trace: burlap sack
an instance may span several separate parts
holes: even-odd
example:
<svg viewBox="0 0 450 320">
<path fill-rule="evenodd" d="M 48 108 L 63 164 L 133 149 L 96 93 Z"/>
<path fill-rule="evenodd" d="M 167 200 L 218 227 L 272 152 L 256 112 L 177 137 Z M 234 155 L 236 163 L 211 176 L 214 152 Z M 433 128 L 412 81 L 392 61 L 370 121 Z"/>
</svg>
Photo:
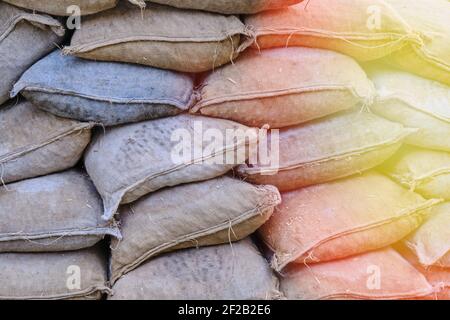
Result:
<svg viewBox="0 0 450 320">
<path fill-rule="evenodd" d="M 432 209 L 430 216 L 426 222 L 413 234 L 406 239 L 405 243 L 416 255 L 420 263 L 425 266 L 435 266 L 439 267 L 450 268 L 450 203 L 447 202 Z"/>
<path fill-rule="evenodd" d="M 89 178 L 78 171 L 67 171 L 67 172 L 26 180 L 10 184 L 0 189 L 0 218 L 2 222 L 0 229 L 0 252 L 47 252 L 76 250 L 93 246 L 108 234 L 120 238 L 120 233 L 114 223 L 107 223 L 101 219 L 102 207 L 102 202 Z"/>
<path fill-rule="evenodd" d="M 122 277 L 113 287 L 113 295 L 108 299 L 115 300 L 247 300 L 275 299 L 279 297 L 278 286 L 278 281 L 271 271 L 267 263 L 250 240 L 246 239 L 231 245 L 227 244 L 209 247 L 189 249 L 167 254 L 149 261 L 138 268 Z"/>
<path fill-rule="evenodd" d="M 105 134 L 101 131 L 86 153 L 85 158 L 85 165 L 88 172 L 104 201 L 104 218 L 109 219 L 113 217 L 120 203 L 131 203 L 144 195 L 162 188 L 186 183 L 211 179 L 222 175 L 237 165 L 245 162 L 248 145 L 257 143 L 257 131 L 230 121 L 182 114 L 178 116 L 108 129 Z M 231 134 L 237 129 L 244 134 Z"/>
<path fill-rule="evenodd" d="M 121 229 L 124 236 L 123 240 L 112 240 L 112 282 L 115 282 L 118 278 L 136 268 L 146 260 L 160 253 L 184 248 L 215 245 L 240 240 L 255 232 L 272 214 L 275 206 L 279 204 L 281 200 L 278 190 L 271 186 L 254 186 L 245 182 L 227 177 L 223 177 L 207 181 L 183 185 L 154 193 L 122 209 L 120 219 Z"/>
<path fill-rule="evenodd" d="M 362 61 L 374 60 L 383 57 L 415 40 L 419 41 L 420 37 L 403 20 L 396 10 L 389 5 L 389 1 L 381 0 L 312 0 L 282 10 L 270 11 L 247 17 L 245 22 L 249 29 L 254 31 L 256 38 L 256 47 L 263 48 L 294 46 L 302 46 L 328 49 L 341 52 Z"/>
<path fill-rule="evenodd" d="M 71 46 L 65 48 L 65 52 L 84 58 L 98 60 L 128 62 L 148 65 L 160 68 L 189 72 L 202 72 L 216 68 L 233 60 L 242 49 L 240 42 L 241 35 L 247 34 L 245 27 L 241 21 L 235 16 L 224 16 L 207 12 L 184 10 L 156 5 L 149 5 L 143 11 L 136 7 L 123 4 L 98 16 L 86 17 L 83 21 L 83 27 L 75 32 L 71 41 Z"/>
<path fill-rule="evenodd" d="M 90 141 L 92 124 L 82 123 L 57 117 L 35 108 L 28 102 L 14 102 L 0 109 L 0 184 L 7 183 L 60 171 L 73 167 L 81 157 L 84 150 Z"/>
<path fill-rule="evenodd" d="M 0 105 L 9 99 L 9 93 L 14 83 L 27 68 L 43 56 L 55 48 L 63 39 L 64 29 L 60 22 L 54 19 L 49 16 L 30 13 L 0 1 L 0 68 L 1 72 L 0 87 Z"/>
<path fill-rule="evenodd" d="M 450 200 L 450 153 L 434 151 L 405 146 L 392 158 L 381 167 L 384 172 L 397 181 L 406 187 L 419 193 L 427 198 L 437 198 Z"/>
<path fill-rule="evenodd" d="M 293 265 L 286 272 L 285 276 L 280 282 L 281 289 L 288 299 L 296 300 L 339 299 L 354 299 L 391 300 L 430 296 L 434 291 L 423 275 L 419 272 L 398 253 L 393 249 L 389 248 L 345 259 L 309 266 L 299 265 Z"/>
<path fill-rule="evenodd" d="M 79 299 L 89 300 L 100 299 L 103 293 L 111 292 L 107 285 L 107 259 L 98 247 L 78 251 L 54 253 L 0 253 L 0 300 L 46 300 Z"/>
<path fill-rule="evenodd" d="M 20 7 L 32 10 L 43 12 L 54 15 L 61 16 L 67 16 L 73 14 L 72 10 L 67 9 L 72 6 L 77 6 L 80 10 L 80 15 L 86 15 L 95 13 L 109 9 L 115 7 L 118 1 L 118 0 L 47 0 L 4 0 L 4 1 L 14 5 Z"/>
<path fill-rule="evenodd" d="M 354 60 L 338 53 L 318 49 L 300 48 L 284 48 L 259 51 L 250 51 L 239 58 L 233 65 L 229 65 L 219 69 L 207 77 L 201 89 L 201 99 L 191 111 L 205 115 L 233 120 L 251 126 L 261 127 L 268 123 L 272 129 L 299 124 L 359 105 L 360 106 L 370 104 L 374 95 L 373 87 L 364 72 Z"/>
<path fill-rule="evenodd" d="M 282 8 L 304 1 L 302 0 L 230 0 L 158 0 L 151 0 L 151 2 L 172 6 L 180 8 L 202 10 L 221 13 L 224 14 L 250 14 L 266 10 L 270 10 Z"/>
<path fill-rule="evenodd" d="M 377 92 L 377 98 L 375 104 L 370 107 L 372 111 L 390 120 L 401 123 L 408 127 L 420 129 L 417 133 L 410 135 L 406 141 L 407 143 L 431 149 L 450 151 L 450 139 L 436 137 L 450 137 L 450 87 L 441 84 L 437 82 L 425 79 L 405 72 L 383 69 L 378 66 L 372 66 L 367 69 L 369 76 L 374 82 Z"/>
<path fill-rule="evenodd" d="M 19 92 L 35 105 L 44 110 L 59 116 L 84 121 L 91 121 L 100 123 L 106 126 L 153 119 L 168 116 L 176 115 L 189 108 L 194 99 L 193 88 L 193 80 L 188 75 L 180 74 L 170 71 L 128 64 L 104 62 L 95 62 L 62 55 L 57 50 L 34 65 L 25 73 L 14 87 L 12 96 L 16 96 Z"/>
<path fill-rule="evenodd" d="M 439 200 L 425 200 L 420 196 L 399 186 L 388 178 L 376 173 L 370 172 L 364 175 L 319 185 L 313 186 L 282 194 L 282 203 L 269 220 L 258 232 L 264 242 L 274 253 L 272 260 L 272 265 L 276 270 L 280 270 L 290 263 L 295 262 L 305 264 L 335 260 L 385 247 L 398 242 L 420 226 L 430 207 L 436 204 Z"/>
<path fill-rule="evenodd" d="M 280 131 L 279 136 L 279 163 L 246 164 L 238 167 L 237 172 L 248 181 L 253 183 L 275 185 L 281 191 L 295 190 L 302 187 L 346 177 L 372 168 L 382 163 L 396 152 L 401 145 L 404 138 L 415 130 L 405 129 L 402 125 L 385 120 L 369 113 L 356 111 L 351 113 L 347 112 L 310 122 L 300 126 L 287 128 Z M 269 147 L 273 144 L 269 142 Z"/>
</svg>

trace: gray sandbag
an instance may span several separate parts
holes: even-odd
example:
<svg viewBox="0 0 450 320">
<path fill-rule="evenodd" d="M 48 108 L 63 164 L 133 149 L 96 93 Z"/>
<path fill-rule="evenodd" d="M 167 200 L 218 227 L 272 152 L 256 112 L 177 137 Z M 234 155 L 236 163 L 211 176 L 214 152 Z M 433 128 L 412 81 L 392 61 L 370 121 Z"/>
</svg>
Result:
<svg viewBox="0 0 450 320">
<path fill-rule="evenodd" d="M 161 256 L 147 262 L 135 270 L 122 277 L 113 287 L 113 295 L 108 298 L 112 300 L 245 300 L 267 300 L 279 298 L 278 281 L 271 271 L 267 263 L 250 240 L 246 239 L 231 245 L 227 244 L 209 247 L 189 249 Z"/>
<path fill-rule="evenodd" d="M 113 282 L 123 275 L 135 269 L 145 261 L 163 252 L 173 251 L 185 248 L 215 245 L 243 239 L 253 233 L 270 218 L 276 206 L 281 202 L 280 194 L 276 188 L 271 186 L 254 186 L 245 182 L 225 176 L 203 182 L 193 183 L 166 189 L 149 195 L 121 209 L 120 222 L 121 230 L 124 235 L 123 240 L 113 240 L 111 244 L 112 249 L 111 265 Z"/>
<path fill-rule="evenodd" d="M 108 223 L 101 219 L 102 209 L 102 202 L 89 178 L 80 172 L 73 170 L 66 172 L 25 180 L 0 187 L 0 219 L 2 223 L 0 227 L 0 252 L 48 252 L 77 250 L 93 246 L 108 234 L 120 238 L 120 233 L 114 222 Z"/>
<path fill-rule="evenodd" d="M 90 141 L 92 124 L 60 118 L 40 110 L 24 100 L 16 104 L 12 102 L 0 109 L 0 184 L 3 184 L 48 174 L 68 169 L 74 166 L 81 157 L 85 148 Z"/>
<path fill-rule="evenodd" d="M 102 197 L 104 204 L 104 219 L 110 219 L 115 214 L 120 203 L 130 203 L 149 193 L 156 191 L 162 188 L 186 183 L 211 179 L 222 175 L 236 166 L 245 162 L 247 148 L 251 143 L 256 144 L 258 131 L 230 121 L 182 114 L 177 116 L 111 128 L 98 134 L 84 156 L 86 169 Z M 243 134 L 239 135 L 236 130 Z"/>
<path fill-rule="evenodd" d="M 28 9 L 47 13 L 52 15 L 63 16 L 67 16 L 72 14 L 72 11 L 67 9 L 70 7 L 76 5 L 80 10 L 80 15 L 85 15 L 97 13 L 111 8 L 115 7 L 118 1 L 119 0 L 49 0 L 4 0 L 4 1 L 16 6 Z"/>
<path fill-rule="evenodd" d="M 0 105 L 9 100 L 9 93 L 14 84 L 25 70 L 44 55 L 53 50 L 56 46 L 62 42 L 64 33 L 64 29 L 60 22 L 49 16 L 30 13 L 21 9 L 0 1 L 0 68 L 1 72 L 0 87 Z"/>
<path fill-rule="evenodd" d="M 153 119 L 168 116 L 172 116 L 187 110 L 194 100 L 193 87 L 193 80 L 187 75 L 149 67 L 119 63 L 89 61 L 74 57 L 61 55 L 59 51 L 55 51 L 31 67 L 16 84 L 12 92 L 12 96 L 16 96 L 19 92 L 35 105 L 44 110 L 59 116 L 84 121 L 93 121 L 107 126 Z"/>
<path fill-rule="evenodd" d="M 103 293 L 111 292 L 107 285 L 107 262 L 105 256 L 98 246 L 93 248 L 77 251 L 54 253 L 0 253 L 0 300 L 64 300 L 68 299 L 97 300 L 101 298 Z"/>
</svg>

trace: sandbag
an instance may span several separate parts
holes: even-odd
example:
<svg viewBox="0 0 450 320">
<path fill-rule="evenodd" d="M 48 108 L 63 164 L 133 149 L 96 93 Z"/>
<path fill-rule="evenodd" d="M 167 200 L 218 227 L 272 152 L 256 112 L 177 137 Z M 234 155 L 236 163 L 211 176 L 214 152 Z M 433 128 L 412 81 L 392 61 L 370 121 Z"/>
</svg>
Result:
<svg viewBox="0 0 450 320">
<path fill-rule="evenodd" d="M 0 219 L 3 223 L 0 227 L 0 252 L 48 252 L 77 250 L 93 246 L 107 235 L 120 238 L 120 232 L 113 222 L 107 223 L 101 219 L 102 209 L 102 202 L 89 178 L 78 171 L 72 170 L 66 172 L 25 180 L 10 184 L 0 189 Z"/>
<path fill-rule="evenodd" d="M 285 48 L 259 51 L 254 50 L 244 54 L 232 65 L 228 65 L 215 71 L 205 79 L 200 92 L 201 99 L 191 111 L 209 116 L 233 120 L 251 126 L 261 127 L 267 124 L 272 128 L 278 128 L 294 125 L 305 122 L 357 106 L 369 105 L 374 95 L 373 87 L 364 72 L 356 62 L 350 58 L 335 52 L 317 49 L 301 48 Z"/>
<path fill-rule="evenodd" d="M 316 300 L 353 299 L 390 300 L 414 298 L 428 296 L 434 292 L 432 287 L 421 273 L 392 248 L 389 248 L 345 259 L 308 266 L 300 265 L 292 265 L 286 272 L 285 276 L 280 282 L 281 291 L 291 300 Z"/>
<path fill-rule="evenodd" d="M 0 105 L 9 100 L 9 93 L 12 88 L 14 83 L 29 66 L 52 50 L 63 41 L 64 29 L 60 22 L 49 16 L 30 13 L 0 1 L 0 68 L 2 76 L 0 82 Z"/>
<path fill-rule="evenodd" d="M 121 240 L 113 240 L 111 244 L 112 250 L 111 266 L 112 272 L 112 283 L 124 274 L 136 268 L 146 260 L 164 252 L 172 251 L 184 248 L 214 245 L 243 239 L 256 231 L 272 214 L 275 206 L 279 204 L 281 200 L 278 190 L 271 186 L 254 186 L 245 182 L 228 177 L 222 177 L 212 180 L 184 185 L 160 191 L 150 195 L 120 210 L 120 218 L 121 230 L 125 237 Z"/>
<path fill-rule="evenodd" d="M 72 38 L 70 46 L 65 48 L 65 52 L 84 58 L 98 60 L 135 63 L 186 72 L 202 72 L 216 68 L 233 60 L 242 49 L 240 45 L 240 37 L 247 34 L 244 24 L 235 16 L 224 16 L 207 12 L 184 10 L 156 5 L 147 5 L 146 11 L 123 3 L 116 8 L 97 16 L 87 17 L 83 20 L 83 27 L 75 32 Z"/>
<path fill-rule="evenodd" d="M 107 285 L 107 259 L 98 247 L 77 251 L 54 253 L 0 253 L 0 300 L 64 300 L 68 299 L 97 300 L 101 298 L 103 293 L 111 292 Z"/>
<path fill-rule="evenodd" d="M 179 116 L 127 125 L 106 130 L 106 133 L 100 132 L 87 151 L 85 157 L 85 165 L 88 172 L 104 201 L 104 219 L 110 219 L 115 214 L 120 203 L 130 203 L 138 199 L 142 196 L 162 188 L 192 182 L 211 179 L 222 175 L 237 165 L 245 162 L 248 151 L 247 146 L 257 144 L 257 130 L 249 128 L 230 121 L 182 114 Z M 240 136 L 236 130 L 242 133 Z"/>
<path fill-rule="evenodd" d="M 283 8 L 300 2 L 304 0 L 230 0 L 158 0 L 151 0 L 151 2 L 182 8 L 188 9 L 203 10 L 212 12 L 216 12 L 224 14 L 250 14 L 266 10 L 270 10 Z"/>
<path fill-rule="evenodd" d="M 254 46 L 262 49 L 274 47 L 299 46 L 328 49 L 340 52 L 362 61 L 377 60 L 405 46 L 412 41 L 419 41 L 420 37 L 403 20 L 396 10 L 389 5 L 389 1 L 379 0 L 315 0 L 309 1 L 281 10 L 263 12 L 246 18 L 245 22 L 248 28 L 254 31 L 256 39 Z"/>
<path fill-rule="evenodd" d="M 403 124 L 408 127 L 421 129 L 418 132 L 409 136 L 406 141 L 407 143 L 426 148 L 446 151 L 450 151 L 450 140 L 436 137 L 450 137 L 450 87 L 437 82 L 425 79 L 405 72 L 383 69 L 378 66 L 369 66 L 368 70 L 369 76 L 374 83 L 377 91 L 377 97 L 375 103 L 370 107 L 373 112 L 386 118 Z"/>
<path fill-rule="evenodd" d="M 188 75 L 180 74 L 170 71 L 135 65 L 105 62 L 95 62 L 68 56 L 64 56 L 57 50 L 31 67 L 16 84 L 11 96 L 16 96 L 19 92 L 35 105 L 42 109 L 58 116 L 84 121 L 93 121 L 107 126 L 146 120 L 175 115 L 187 110 L 194 100 L 193 87 L 193 81 Z"/>
<path fill-rule="evenodd" d="M 450 200 L 450 153 L 429 150 L 405 146 L 392 158 L 382 165 L 382 171 L 406 187 L 417 192 L 427 198 L 436 198 Z"/>
<path fill-rule="evenodd" d="M 158 257 L 145 263 L 137 269 L 123 276 L 113 287 L 113 295 L 108 298 L 114 300 L 257 300 L 278 298 L 280 295 L 278 291 L 278 281 L 271 271 L 267 263 L 250 240 L 246 239 L 231 245 L 227 244 L 215 246 L 183 250 Z"/>
<path fill-rule="evenodd" d="M 17 103 L 13 102 L 0 109 L 0 184 L 8 183 L 64 170 L 73 167 L 81 157 L 85 148 L 89 144 L 91 135 L 91 124 L 74 121 L 57 117 L 35 108 L 31 103 L 25 101 Z"/>
<path fill-rule="evenodd" d="M 259 230 L 259 234 L 264 242 L 274 253 L 272 260 L 272 265 L 276 270 L 280 270 L 292 262 L 308 264 L 335 260 L 385 247 L 398 242 L 420 226 L 430 207 L 439 202 L 438 200 L 424 200 L 421 196 L 402 188 L 385 176 L 370 171 L 364 175 L 319 185 L 313 186 L 282 194 L 282 203 L 264 226 Z"/>
<path fill-rule="evenodd" d="M 63 16 L 68 16 L 73 14 L 72 10 L 67 9 L 72 6 L 77 6 L 80 10 L 80 15 L 87 15 L 100 12 L 111 8 L 115 7 L 118 1 L 118 0 L 47 0 L 6 0 L 4 1 L 16 6 L 28 9 L 47 13 L 52 15 Z"/>
<path fill-rule="evenodd" d="M 447 202 L 432 209 L 430 216 L 427 220 L 415 233 L 411 235 L 405 240 L 405 244 L 415 253 L 420 263 L 425 266 L 434 266 L 446 268 L 450 268 L 450 203 Z"/>
<path fill-rule="evenodd" d="M 251 183 L 275 185 L 281 191 L 288 191 L 311 185 L 334 180 L 365 171 L 379 165 L 395 153 L 401 145 L 403 139 L 415 130 L 405 129 L 402 125 L 388 121 L 366 112 L 354 111 L 327 117 L 301 125 L 280 130 L 279 135 L 279 163 L 245 164 L 237 168 L 237 173 Z M 269 147 L 273 144 L 269 135 Z"/>
</svg>

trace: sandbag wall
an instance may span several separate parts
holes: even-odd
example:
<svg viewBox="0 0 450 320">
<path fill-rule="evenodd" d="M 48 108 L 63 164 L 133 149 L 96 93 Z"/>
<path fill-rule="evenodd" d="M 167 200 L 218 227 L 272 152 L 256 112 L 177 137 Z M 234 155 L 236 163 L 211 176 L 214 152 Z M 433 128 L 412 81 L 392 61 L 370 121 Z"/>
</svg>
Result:
<svg viewBox="0 0 450 320">
<path fill-rule="evenodd" d="M 0 299 L 448 299 L 450 295 L 450 100 L 450 32 L 446 19 L 450 12 L 450 4 L 446 0 L 420 1 L 289 0 L 227 1 L 84 1 L 8 0 L 0 3 L 0 105 Z M 72 31 L 73 10 L 79 10 L 79 26 Z M 428 13 L 417 19 L 417 11 Z"/>
</svg>

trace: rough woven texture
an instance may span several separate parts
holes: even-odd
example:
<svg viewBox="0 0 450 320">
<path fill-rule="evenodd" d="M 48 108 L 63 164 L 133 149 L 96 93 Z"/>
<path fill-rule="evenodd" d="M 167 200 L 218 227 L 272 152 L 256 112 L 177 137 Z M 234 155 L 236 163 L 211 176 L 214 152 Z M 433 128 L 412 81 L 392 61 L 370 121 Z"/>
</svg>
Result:
<svg viewBox="0 0 450 320">
<path fill-rule="evenodd" d="M 50 300 L 73 299 L 100 299 L 103 293 L 110 291 L 107 286 L 107 272 L 106 268 L 107 262 L 105 257 L 98 246 L 90 249 L 78 251 L 55 253 L 4 253 L 0 254 L 0 299 L 5 300 Z M 71 279 L 74 267 L 79 267 L 81 277 L 80 288 L 68 289 L 73 287 L 66 284 L 72 284 Z"/>
<path fill-rule="evenodd" d="M 221 13 L 224 14 L 250 14 L 262 11 L 283 8 L 304 1 L 302 0 L 230 0 L 158 0 L 151 0 L 151 2 L 172 6 L 180 8 L 202 10 Z"/>
<path fill-rule="evenodd" d="M 12 93 L 13 97 L 20 92 L 35 105 L 44 110 L 59 116 L 84 121 L 91 121 L 98 122 L 106 126 L 146 120 L 175 115 L 189 108 L 194 99 L 193 88 L 193 80 L 188 75 L 180 74 L 171 71 L 128 64 L 104 62 L 95 62 L 81 59 L 74 57 L 61 55 L 58 50 L 51 54 L 37 63 L 28 70 L 15 85 Z"/>
<path fill-rule="evenodd" d="M 12 88 L 14 83 L 29 66 L 56 47 L 63 40 L 64 30 L 60 22 L 48 16 L 30 13 L 0 1 L 0 68 L 1 72 L 0 87 L 0 105 L 9 99 L 9 92 Z"/>
<path fill-rule="evenodd" d="M 299 265 L 292 265 L 285 277 L 281 281 L 281 289 L 288 299 L 308 300 L 327 299 L 374 299 L 391 300 L 414 298 L 428 296 L 434 292 L 433 288 L 427 281 L 424 276 L 411 265 L 395 250 L 390 248 L 340 260 L 309 266 Z M 381 281 L 378 289 L 375 282 L 378 275 Z"/>
<path fill-rule="evenodd" d="M 13 183 L 0 188 L 0 219 L 2 223 L 0 227 L 0 252 L 47 252 L 76 250 L 93 246 L 106 235 L 120 237 L 120 233 L 113 223 L 107 223 L 101 219 L 102 209 L 102 202 L 89 178 L 77 171 L 70 171 Z"/>
<path fill-rule="evenodd" d="M 236 57 L 239 51 L 240 35 L 246 34 L 245 26 L 236 16 L 223 16 L 216 14 L 197 11 L 184 10 L 156 5 L 148 5 L 144 11 L 123 4 L 114 9 L 110 10 L 99 16 L 88 17 L 84 19 L 82 28 L 74 33 L 71 42 L 71 46 L 66 48 L 66 52 L 83 58 L 100 60 L 126 62 L 142 64 L 167 69 L 189 72 L 201 72 L 209 70 L 227 63 Z"/>
<path fill-rule="evenodd" d="M 86 15 L 95 13 L 109 9 L 115 7 L 118 1 L 119 0 L 4 0 L 4 1 L 19 7 L 25 8 L 59 16 L 67 16 L 72 14 L 67 12 L 67 8 L 73 5 L 79 6 L 81 15 Z"/>
<path fill-rule="evenodd" d="M 397 151 L 405 137 L 411 133 L 411 129 L 405 129 L 402 125 L 385 120 L 369 113 L 356 111 L 351 113 L 347 112 L 335 116 L 331 116 L 299 126 L 281 130 L 279 134 L 279 163 L 268 166 L 262 165 L 243 165 L 238 168 L 238 173 L 248 181 L 260 184 L 275 185 L 281 191 L 294 190 L 298 188 L 341 178 L 370 169 L 380 164 L 391 156 Z"/>
<path fill-rule="evenodd" d="M 272 265 L 276 270 L 280 270 L 288 264 L 294 261 L 301 264 L 315 263 L 339 259 L 385 247 L 399 241 L 419 227 L 431 206 L 435 205 L 438 201 L 433 200 L 425 201 L 421 196 L 402 188 L 385 176 L 374 173 L 320 185 L 313 186 L 282 194 L 282 203 L 269 220 L 258 232 L 265 243 L 274 253 L 272 260 Z"/>
<path fill-rule="evenodd" d="M 412 249 L 417 256 L 420 263 L 425 266 L 429 266 L 433 265 L 439 267 L 450 268 L 450 203 L 445 203 L 434 208 L 431 212 L 429 219 L 413 234 L 409 238 L 405 240 L 406 245 Z"/>
<path fill-rule="evenodd" d="M 450 153 L 428 150 L 405 146 L 392 158 L 382 166 L 382 170 L 391 177 L 406 187 L 419 193 L 427 198 L 436 198 L 450 200 Z"/>
<path fill-rule="evenodd" d="M 376 87 L 377 91 L 377 96 L 376 103 L 370 108 L 376 113 L 392 121 L 398 122 L 403 124 L 407 127 L 420 129 L 417 133 L 410 135 L 406 141 L 407 143 L 431 149 L 450 151 L 450 139 L 440 139 L 436 137 L 450 137 L 450 87 L 437 82 L 425 79 L 405 72 L 382 69 L 376 65 L 368 68 L 369 75 Z"/>
<path fill-rule="evenodd" d="M 0 110 L 0 184 L 7 183 L 60 171 L 73 167 L 81 157 L 84 150 L 90 141 L 92 124 L 78 122 L 57 117 L 35 108 L 28 102 L 20 102 L 7 105 Z"/>
<path fill-rule="evenodd" d="M 362 61 L 374 60 L 385 56 L 403 47 L 415 39 L 419 41 L 419 36 L 408 26 L 394 9 L 384 0 L 312 0 L 281 10 L 264 12 L 256 15 L 247 17 L 245 21 L 249 29 L 253 30 L 257 36 L 255 46 L 262 48 L 293 46 L 302 46 L 328 49 L 341 52 Z M 409 1 L 407 6 L 413 7 Z"/>
<path fill-rule="evenodd" d="M 201 99 L 192 111 L 205 115 L 233 120 L 251 126 L 261 127 L 268 123 L 272 129 L 289 126 L 305 122 L 356 106 L 369 105 L 374 95 L 373 86 L 367 78 L 365 73 L 353 59 L 335 52 L 317 49 L 301 48 L 276 49 L 259 51 L 250 51 L 241 56 L 234 64 L 223 67 L 208 76 L 204 82 L 201 91 Z"/>
<path fill-rule="evenodd" d="M 243 239 L 256 231 L 261 225 L 267 221 L 273 212 L 275 206 L 279 204 L 281 200 L 278 190 L 271 186 L 254 186 L 245 182 L 227 177 L 223 177 L 203 182 L 188 184 L 160 191 L 138 201 L 126 207 L 121 210 L 121 229 L 124 236 L 123 240 L 114 240 L 111 245 L 112 249 L 112 282 L 116 281 L 122 275 L 136 268 L 146 260 L 162 252 L 167 252 L 183 248 L 205 246 L 226 243 Z"/>
<path fill-rule="evenodd" d="M 120 203 L 130 203 L 144 195 L 165 187 L 214 178 L 222 175 L 237 165 L 245 162 L 245 157 L 238 156 L 234 161 L 224 161 L 238 155 L 245 154 L 249 143 L 255 144 L 257 140 L 257 131 L 230 121 L 186 115 L 179 116 L 144 122 L 113 128 L 99 134 L 86 153 L 85 158 L 85 165 L 87 170 L 103 199 L 105 208 L 104 219 L 110 219 L 115 213 Z M 238 129 L 247 134 L 230 139 L 225 138 L 230 136 L 229 132 Z M 224 141 L 214 140 L 206 136 L 213 130 L 222 136 Z M 179 146 L 190 148 L 189 155 L 186 150 L 178 150 Z"/>
<path fill-rule="evenodd" d="M 114 294 L 110 299 L 115 300 L 213 300 L 250 300 L 273 299 L 279 297 L 278 282 L 272 273 L 267 263 L 250 240 L 246 239 L 231 245 L 223 245 L 185 250 L 161 256 L 147 262 L 137 269 L 125 275 L 113 286 Z"/>
</svg>

